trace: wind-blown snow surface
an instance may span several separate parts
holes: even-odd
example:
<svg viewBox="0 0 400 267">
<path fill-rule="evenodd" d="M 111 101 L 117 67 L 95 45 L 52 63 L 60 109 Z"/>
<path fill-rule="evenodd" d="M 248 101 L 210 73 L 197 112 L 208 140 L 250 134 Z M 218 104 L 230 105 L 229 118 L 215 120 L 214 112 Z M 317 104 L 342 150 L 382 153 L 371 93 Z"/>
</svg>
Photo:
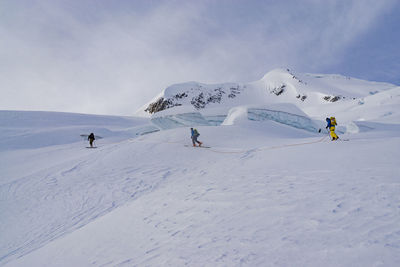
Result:
<svg viewBox="0 0 400 267">
<path fill-rule="evenodd" d="M 272 121 L 256 122 L 226 118 L 232 125 L 218 126 L 199 126 L 200 139 L 212 148 L 190 148 L 189 128 L 178 128 L 140 136 L 137 129 L 155 130 L 145 119 L 120 118 L 59 113 L 0 112 L 2 139 L 14 140 L 7 145 L 4 141 L 0 147 L 0 265 L 15 266 L 287 266 L 397 266 L 400 261 L 400 162 L 400 125 L 364 122 L 358 126 L 369 130 L 340 138 L 351 138 L 348 142 L 331 142 L 326 136 L 305 131 Z M 97 140 L 98 149 L 86 149 L 86 141 L 73 139 L 69 135 L 101 130 L 104 139 Z M 54 137 L 54 132 L 59 133 L 56 144 L 47 142 Z M 43 138 L 35 138 L 39 132 Z"/>
</svg>

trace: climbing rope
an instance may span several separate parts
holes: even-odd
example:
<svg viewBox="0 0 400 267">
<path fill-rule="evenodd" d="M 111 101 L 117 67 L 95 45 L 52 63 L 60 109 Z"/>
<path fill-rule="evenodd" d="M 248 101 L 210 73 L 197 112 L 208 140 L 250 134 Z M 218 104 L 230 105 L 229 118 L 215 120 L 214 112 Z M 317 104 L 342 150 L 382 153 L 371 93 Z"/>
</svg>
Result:
<svg viewBox="0 0 400 267">
<path fill-rule="evenodd" d="M 282 148 L 306 145 L 318 143 L 325 141 L 328 137 L 329 136 L 325 136 L 317 140 L 306 142 L 290 144 L 287 144 L 275 146 L 268 146 L 250 149 L 237 149 L 229 151 L 221 149 L 215 148 L 210 148 L 206 150 L 208 150 L 215 153 L 226 154 L 238 154 L 245 153 L 251 151 L 260 151 L 278 149 Z M 185 142 L 185 141 L 181 140 L 183 141 L 167 141 L 163 143 L 174 144 L 181 144 Z"/>
<path fill-rule="evenodd" d="M 216 153 L 231 154 L 236 154 L 245 153 L 251 151 L 255 152 L 259 151 L 270 150 L 288 147 L 299 146 L 313 144 L 322 142 L 328 137 L 326 136 L 314 141 L 298 143 L 291 144 L 287 144 L 276 146 L 268 146 L 257 148 L 244 150 L 232 151 L 223 151 L 211 148 L 209 150 Z"/>
</svg>

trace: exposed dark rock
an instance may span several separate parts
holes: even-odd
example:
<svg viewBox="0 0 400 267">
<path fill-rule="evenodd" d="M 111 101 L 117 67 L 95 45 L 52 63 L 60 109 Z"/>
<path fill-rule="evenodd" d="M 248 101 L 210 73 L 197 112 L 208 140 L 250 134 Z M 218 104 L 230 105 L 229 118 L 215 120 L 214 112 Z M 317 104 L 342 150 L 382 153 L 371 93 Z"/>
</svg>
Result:
<svg viewBox="0 0 400 267">
<path fill-rule="evenodd" d="M 188 96 L 186 92 L 180 94 L 176 94 L 174 97 L 177 99 L 181 99 L 184 98 Z"/>
<path fill-rule="evenodd" d="M 174 104 L 171 99 L 169 99 L 165 100 L 165 99 L 161 97 L 157 101 L 150 104 L 149 105 L 145 110 L 145 111 L 150 113 L 152 114 L 166 109 L 175 106 L 179 106 L 182 104 L 176 103 Z"/>
<path fill-rule="evenodd" d="M 303 96 L 299 94 L 300 95 L 298 95 L 295 97 L 301 100 L 302 101 L 306 101 L 304 100 L 308 97 L 305 95 L 303 95 Z"/>
<path fill-rule="evenodd" d="M 204 100 L 204 96 L 203 92 L 201 93 L 196 97 L 192 98 L 191 103 L 196 109 L 204 108 L 206 106 L 206 102 Z"/>
<path fill-rule="evenodd" d="M 278 96 L 282 94 L 285 91 L 286 85 L 284 84 L 280 86 L 272 89 L 270 92 L 273 93 Z"/>
<path fill-rule="evenodd" d="M 235 87 L 231 87 L 230 90 L 230 94 L 227 96 L 230 98 L 235 98 L 237 94 L 240 94 L 240 90 L 239 86 Z"/>
<path fill-rule="evenodd" d="M 167 99 L 163 98 L 160 98 L 156 101 L 150 104 L 144 111 L 148 112 L 152 114 L 175 106 L 182 106 L 181 102 L 184 98 L 188 98 L 189 96 L 193 96 L 190 102 L 196 109 L 200 109 L 205 108 L 208 104 L 213 103 L 221 103 L 225 94 L 227 94 L 222 87 L 215 88 L 210 90 L 201 86 L 197 87 L 188 89 L 181 93 L 179 93 Z M 228 98 L 233 98 L 240 94 L 242 89 L 238 84 L 237 87 L 233 87 L 229 88 Z"/>
<path fill-rule="evenodd" d="M 341 99 L 343 97 L 341 96 L 336 96 L 332 97 L 330 101 L 333 102 L 335 102 Z"/>
<path fill-rule="evenodd" d="M 209 92 L 206 93 L 202 92 L 197 96 L 192 98 L 191 103 L 196 109 L 206 108 L 205 107 L 206 105 L 212 103 L 220 103 L 224 94 L 227 94 L 221 89 L 223 88 L 216 88 L 213 93 L 209 93 Z"/>
<path fill-rule="evenodd" d="M 331 102 L 335 102 L 345 97 L 341 96 L 325 96 L 322 98 L 326 101 Z"/>
<path fill-rule="evenodd" d="M 145 110 L 145 111 L 150 113 L 151 114 L 170 108 L 176 106 L 180 106 L 183 104 L 177 103 L 178 98 L 179 99 L 182 99 L 187 97 L 188 96 L 186 92 L 178 94 L 169 99 L 165 99 L 162 97 L 157 100 L 157 101 L 150 104 L 149 105 Z"/>
</svg>

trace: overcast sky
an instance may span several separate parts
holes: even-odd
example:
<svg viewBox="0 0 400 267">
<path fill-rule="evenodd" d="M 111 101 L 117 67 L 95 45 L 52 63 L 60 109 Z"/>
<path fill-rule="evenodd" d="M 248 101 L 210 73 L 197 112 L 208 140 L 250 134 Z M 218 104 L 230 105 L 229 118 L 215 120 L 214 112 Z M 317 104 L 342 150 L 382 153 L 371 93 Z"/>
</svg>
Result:
<svg viewBox="0 0 400 267">
<path fill-rule="evenodd" d="M 174 83 L 193 81 L 208 83 L 256 81 L 273 68 L 287 67 L 297 72 L 341 74 L 368 80 L 390 82 L 400 85 L 400 1 L 392 0 L 306 0 L 302 1 L 268 0 L 200 0 L 164 1 L 142 0 L 0 0 L 0 109 L 25 110 L 45 110 L 116 115 L 131 115 L 166 87 Z"/>
</svg>

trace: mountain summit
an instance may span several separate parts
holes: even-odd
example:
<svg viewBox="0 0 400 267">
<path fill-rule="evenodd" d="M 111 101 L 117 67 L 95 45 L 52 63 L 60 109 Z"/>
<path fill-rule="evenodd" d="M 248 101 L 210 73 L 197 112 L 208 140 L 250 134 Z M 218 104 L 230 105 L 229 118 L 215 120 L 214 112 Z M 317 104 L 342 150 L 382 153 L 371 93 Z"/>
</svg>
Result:
<svg viewBox="0 0 400 267">
<path fill-rule="evenodd" d="M 145 114 L 158 118 L 168 115 L 196 112 L 202 115 L 226 116 L 232 108 L 239 106 L 247 106 L 268 108 L 272 105 L 283 104 L 290 104 L 295 106 L 310 117 L 322 120 L 327 116 L 333 115 L 341 117 L 341 121 L 372 120 L 399 121 L 400 116 L 395 108 L 400 102 L 399 96 L 400 92 L 400 87 L 387 83 L 366 81 L 334 74 L 311 74 L 297 73 L 288 69 L 274 69 L 266 74 L 262 79 L 248 83 L 235 83 L 207 84 L 195 82 L 190 82 L 172 85 L 163 90 L 159 95 L 139 110 L 137 114 Z M 381 107 L 384 102 L 385 108 Z"/>
</svg>

